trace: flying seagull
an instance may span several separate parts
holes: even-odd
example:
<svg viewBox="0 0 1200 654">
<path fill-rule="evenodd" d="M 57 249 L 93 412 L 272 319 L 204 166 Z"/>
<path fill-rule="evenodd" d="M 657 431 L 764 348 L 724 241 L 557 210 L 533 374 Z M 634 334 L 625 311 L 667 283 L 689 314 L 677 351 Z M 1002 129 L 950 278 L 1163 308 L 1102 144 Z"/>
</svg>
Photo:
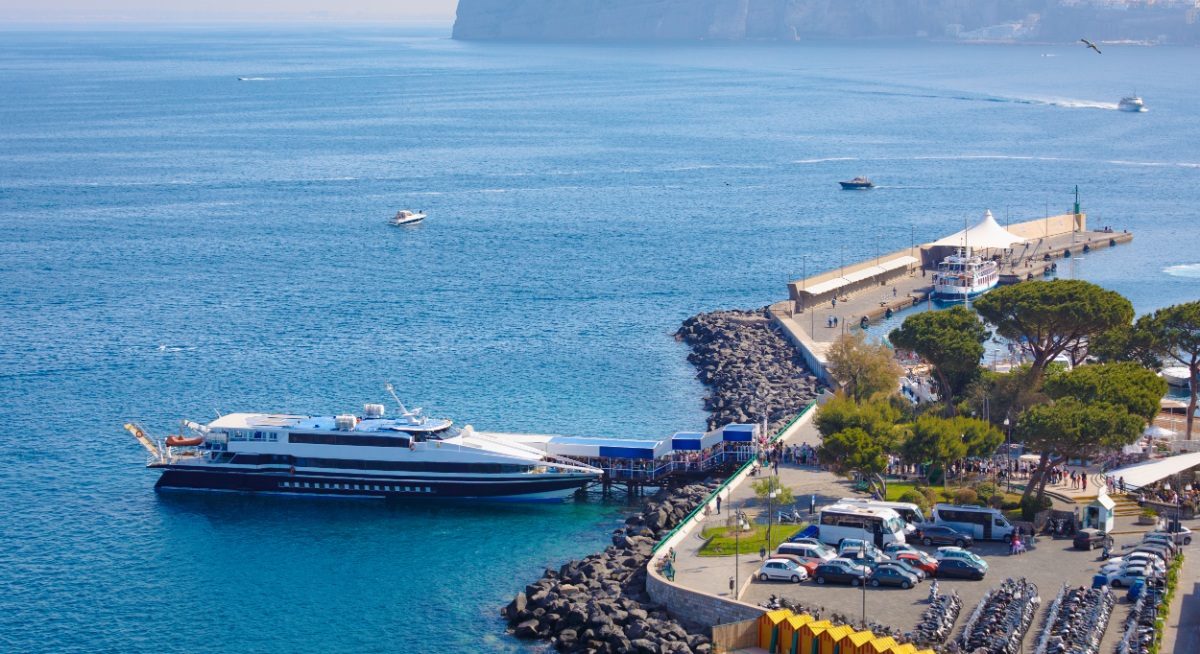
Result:
<svg viewBox="0 0 1200 654">
<path fill-rule="evenodd" d="M 1102 54 L 1101 50 L 1093 43 L 1087 39 L 1081 38 L 1080 42 L 1084 43 L 1089 49 L 1095 50 L 1098 54 Z"/>
</svg>

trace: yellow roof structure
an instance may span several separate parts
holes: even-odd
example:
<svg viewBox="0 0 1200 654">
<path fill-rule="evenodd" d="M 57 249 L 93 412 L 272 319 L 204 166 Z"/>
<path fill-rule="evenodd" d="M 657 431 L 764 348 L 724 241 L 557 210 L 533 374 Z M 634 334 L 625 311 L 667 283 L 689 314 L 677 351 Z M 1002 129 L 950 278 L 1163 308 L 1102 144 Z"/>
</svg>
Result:
<svg viewBox="0 0 1200 654">
<path fill-rule="evenodd" d="M 776 630 L 781 623 L 794 614 L 788 609 L 782 609 L 766 612 L 759 617 L 758 632 L 759 648 L 770 649 L 773 644 L 773 636 L 778 637 Z"/>
<path fill-rule="evenodd" d="M 903 643 L 891 648 L 888 654 L 916 654 L 917 650 L 916 646 L 910 643 Z"/>
<path fill-rule="evenodd" d="M 888 636 L 869 641 L 860 651 L 871 654 L 888 654 L 889 650 L 898 644 L 893 637 Z"/>
<path fill-rule="evenodd" d="M 862 648 L 868 642 L 877 638 L 871 631 L 855 631 L 846 638 L 842 643 L 840 654 L 859 654 L 864 651 Z"/>
</svg>

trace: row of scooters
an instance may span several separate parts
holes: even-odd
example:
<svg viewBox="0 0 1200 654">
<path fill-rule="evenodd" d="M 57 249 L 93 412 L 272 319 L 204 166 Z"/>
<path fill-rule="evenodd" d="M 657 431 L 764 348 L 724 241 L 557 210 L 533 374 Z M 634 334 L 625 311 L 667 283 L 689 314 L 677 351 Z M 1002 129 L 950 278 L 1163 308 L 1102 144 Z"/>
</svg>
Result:
<svg viewBox="0 0 1200 654">
<path fill-rule="evenodd" d="M 1098 654 L 1101 640 L 1105 632 L 1116 598 L 1108 585 L 1095 588 L 1071 588 L 1064 585 L 1050 607 L 1043 630 L 1033 654 Z"/>
<path fill-rule="evenodd" d="M 1016 654 L 1041 602 L 1037 586 L 1023 578 L 1014 580 L 1010 578 L 1005 580 L 999 587 L 989 591 L 976 607 L 964 625 L 959 636 L 953 643 L 952 651 L 988 654 Z"/>
<path fill-rule="evenodd" d="M 930 605 L 922 614 L 914 630 L 905 635 L 908 642 L 912 642 L 921 647 L 934 648 L 940 647 L 950 635 L 954 625 L 960 614 L 963 603 L 957 592 L 938 594 L 935 581 L 930 590 Z"/>
<path fill-rule="evenodd" d="M 1126 621 L 1123 636 L 1116 650 L 1117 654 L 1149 654 L 1156 637 L 1156 623 L 1158 616 L 1158 606 L 1161 599 L 1162 589 L 1152 587 L 1147 589 L 1136 601 Z"/>
</svg>

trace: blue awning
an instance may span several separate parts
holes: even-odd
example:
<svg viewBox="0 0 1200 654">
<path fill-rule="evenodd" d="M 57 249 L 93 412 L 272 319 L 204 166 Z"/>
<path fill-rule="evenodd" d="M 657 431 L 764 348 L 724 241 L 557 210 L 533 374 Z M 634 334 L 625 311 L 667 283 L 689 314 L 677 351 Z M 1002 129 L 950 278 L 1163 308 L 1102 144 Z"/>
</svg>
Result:
<svg viewBox="0 0 1200 654">
<path fill-rule="evenodd" d="M 741 424 L 734 423 L 725 426 L 722 431 L 723 435 L 723 440 L 729 442 L 752 442 L 755 430 L 755 425 L 749 424 Z"/>
<path fill-rule="evenodd" d="M 599 457 L 621 458 L 636 459 L 644 459 L 651 460 L 655 458 L 653 448 L 625 447 L 599 446 Z"/>
<path fill-rule="evenodd" d="M 678 432 L 672 438 L 672 449 L 676 451 L 698 451 L 703 449 L 702 442 L 703 434 L 696 432 Z"/>
</svg>

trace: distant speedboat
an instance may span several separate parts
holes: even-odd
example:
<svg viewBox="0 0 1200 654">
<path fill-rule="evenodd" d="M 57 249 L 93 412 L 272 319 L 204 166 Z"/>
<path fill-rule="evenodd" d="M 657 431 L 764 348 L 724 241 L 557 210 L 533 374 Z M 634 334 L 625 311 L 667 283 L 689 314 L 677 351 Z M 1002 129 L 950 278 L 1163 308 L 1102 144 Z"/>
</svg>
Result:
<svg viewBox="0 0 1200 654">
<path fill-rule="evenodd" d="M 1171 366 L 1163 369 L 1161 373 L 1164 380 L 1171 386 L 1179 388 L 1188 388 L 1190 382 L 1191 372 L 1189 368 L 1185 366 Z"/>
<path fill-rule="evenodd" d="M 1138 96 L 1129 96 L 1121 99 L 1117 106 L 1119 110 L 1127 112 L 1145 112 L 1147 109 L 1142 98 Z"/>
<path fill-rule="evenodd" d="M 426 214 L 422 212 L 415 212 L 408 210 L 401 210 L 389 221 L 392 226 L 403 226 L 417 224 L 426 218 Z"/>
<path fill-rule="evenodd" d="M 871 180 L 865 177 L 859 176 L 851 180 L 839 182 L 843 190 L 863 190 L 873 188 L 875 185 Z"/>
</svg>

